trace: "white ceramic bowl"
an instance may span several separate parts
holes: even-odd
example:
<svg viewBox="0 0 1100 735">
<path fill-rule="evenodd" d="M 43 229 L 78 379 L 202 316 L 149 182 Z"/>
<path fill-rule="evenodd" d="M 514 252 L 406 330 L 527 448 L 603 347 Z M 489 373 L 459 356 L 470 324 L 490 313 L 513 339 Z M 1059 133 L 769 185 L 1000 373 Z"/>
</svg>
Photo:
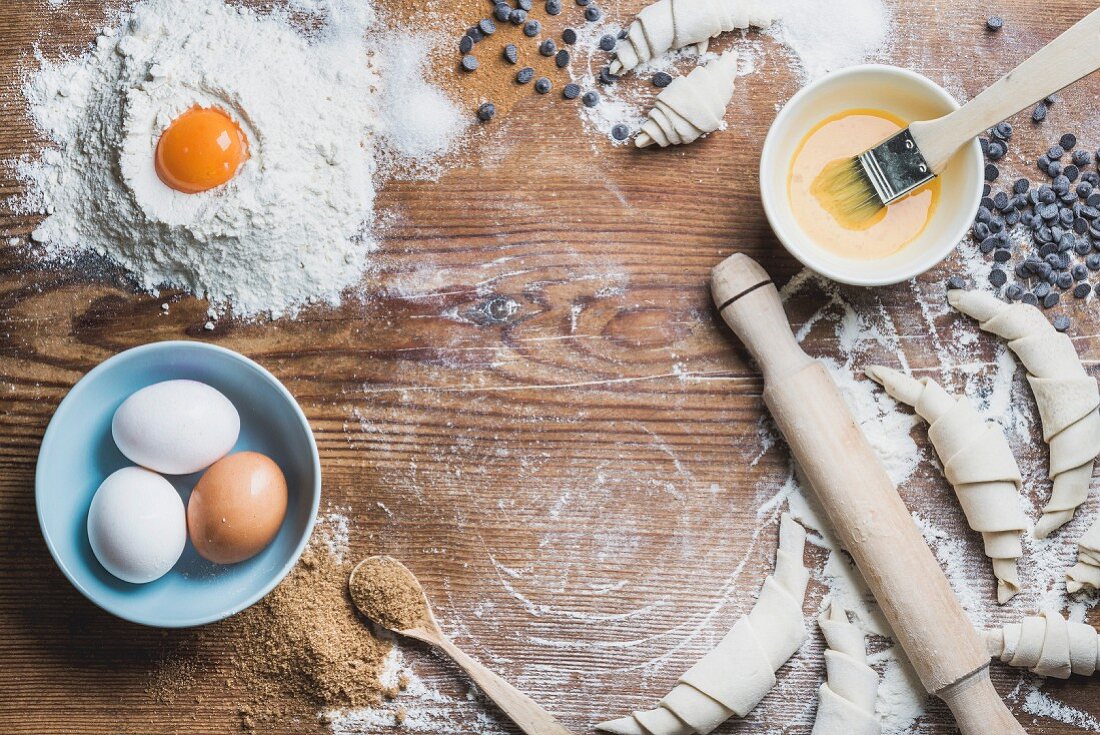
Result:
<svg viewBox="0 0 1100 735">
<path fill-rule="evenodd" d="M 918 73 L 887 65 L 863 65 L 834 72 L 800 90 L 784 107 L 773 122 L 763 148 L 760 173 L 762 201 L 768 221 L 785 248 L 807 267 L 833 280 L 862 287 L 899 283 L 925 272 L 946 257 L 966 235 L 980 203 L 984 181 L 984 160 L 977 140 L 961 148 L 941 176 L 942 196 L 929 224 L 917 239 L 895 254 L 885 258 L 866 260 L 843 258 L 820 247 L 807 236 L 793 215 L 787 189 L 789 171 L 796 149 L 812 127 L 828 117 L 849 109 L 864 108 L 883 109 L 909 121 L 935 118 L 958 108 L 958 102 L 940 86 Z"/>
</svg>

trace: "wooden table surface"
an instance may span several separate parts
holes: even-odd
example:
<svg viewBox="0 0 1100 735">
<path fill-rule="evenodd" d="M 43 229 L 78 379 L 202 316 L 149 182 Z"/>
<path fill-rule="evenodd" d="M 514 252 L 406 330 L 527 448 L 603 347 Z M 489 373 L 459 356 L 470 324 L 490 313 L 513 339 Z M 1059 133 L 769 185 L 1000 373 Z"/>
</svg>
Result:
<svg viewBox="0 0 1100 735">
<path fill-rule="evenodd" d="M 762 446 L 761 380 L 712 310 L 707 289 L 708 269 L 731 252 L 748 252 L 783 283 L 801 270 L 771 235 L 758 202 L 756 160 L 773 112 L 801 85 L 783 49 L 768 38 L 758 71 L 742 80 L 724 131 L 686 149 L 642 152 L 611 147 L 550 96 L 527 98 L 436 181 L 390 182 L 379 193 L 381 247 L 361 298 L 275 322 L 222 321 L 205 332 L 206 304 L 180 293 L 134 294 L 121 275 L 93 262 L 44 267 L 15 248 L 0 247 L 0 731 L 6 733 L 233 732 L 239 729 L 235 703 L 219 684 L 217 662 L 195 660 L 199 685 L 171 702 L 156 701 L 145 688 L 182 634 L 145 629 L 112 619 L 78 594 L 54 566 L 37 528 L 32 484 L 38 445 L 55 406 L 86 371 L 120 350 L 155 340 L 196 339 L 233 348 L 259 361 L 288 385 L 310 418 L 324 463 L 324 506 L 350 516 L 352 553 L 393 553 L 420 574 L 446 628 L 464 646 L 584 733 L 600 719 L 649 705 L 750 606 L 774 553 L 774 526 L 760 527 L 756 510 L 789 476 L 786 448 Z M 1087 0 L 1007 0 L 996 6 L 971 1 L 935 4 L 901 2 L 887 59 L 920 70 L 962 97 L 970 95 L 1093 7 Z M 83 0 L 50 10 L 40 2 L 13 0 L 0 5 L 0 159 L 29 154 L 40 144 L 22 105 L 19 84 L 36 41 L 48 56 L 83 48 L 106 17 L 99 3 Z M 900 348 L 913 368 L 942 369 L 936 334 L 962 321 L 948 314 L 929 322 L 914 296 L 932 293 L 960 262 L 957 257 L 915 282 L 872 291 L 807 284 L 787 304 L 796 327 L 820 318 L 822 305 L 844 303 L 894 324 Z M 404 660 L 438 697 L 401 702 L 411 710 L 434 707 L 443 732 L 514 732 L 445 664 L 418 647 L 408 647 Z M 722 727 L 721 733 L 808 733 L 821 666 L 817 631 L 752 718 Z M 1068 96 L 1043 129 L 1020 120 L 1017 150 L 1039 152 L 1062 132 L 1094 117 L 1099 84 L 1093 79 Z M 980 547 L 935 467 L 926 461 L 901 491 L 908 501 L 938 497 L 929 512 L 973 550 Z M 1100 683 L 1048 682 L 1043 692 L 1100 719 Z M 803 344 L 811 354 L 842 361 L 834 313 L 809 330 Z M 1095 300 L 1077 314 L 1076 345 L 1090 363 L 1100 358 Z M 1053 734 L 1088 730 L 1024 712 L 1014 704 L 1029 732 Z M 945 710 L 935 703 L 911 733 L 951 733 Z M 36 221 L 0 207 L 0 235 L 27 234 Z M 968 575 L 995 609 L 987 562 L 977 554 Z M 1030 590 L 1000 614 L 1002 623 L 1034 611 L 1040 591 Z M 995 664 L 994 679 L 1005 696 L 1021 681 L 1017 672 Z M 987 13 L 1004 15 L 1006 30 L 994 38 L 981 29 Z M 1031 472 L 1028 498 L 1038 507 L 1050 485 Z M 871 344 L 859 359 L 897 364 L 898 356 Z M 7 169 L 0 176 L 0 195 L 17 195 L 22 186 Z M 624 20 L 641 6 L 638 0 L 604 5 Z M 286 721 L 265 731 L 292 733 L 315 729 L 308 723 Z M 815 580 L 807 610 L 816 610 L 825 588 Z M 983 340 L 984 362 L 992 363 L 996 345 Z M 825 555 L 812 547 L 809 557 L 819 570 Z"/>
</svg>

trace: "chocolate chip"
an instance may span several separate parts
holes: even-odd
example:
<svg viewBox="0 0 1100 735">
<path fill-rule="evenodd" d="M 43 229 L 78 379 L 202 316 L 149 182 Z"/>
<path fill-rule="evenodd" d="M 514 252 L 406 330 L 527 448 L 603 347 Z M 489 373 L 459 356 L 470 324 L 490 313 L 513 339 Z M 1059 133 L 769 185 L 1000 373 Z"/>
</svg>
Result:
<svg viewBox="0 0 1100 735">
<path fill-rule="evenodd" d="M 999 176 L 999 169 L 994 165 L 990 163 L 985 166 L 984 176 L 986 181 L 995 181 Z"/>
<path fill-rule="evenodd" d="M 513 44 L 507 44 L 503 50 L 503 56 L 510 64 L 514 64 L 518 63 L 518 52 L 517 47 Z"/>
<path fill-rule="evenodd" d="M 600 20 L 602 16 L 602 11 L 596 6 L 590 5 L 585 8 L 584 15 L 587 21 L 591 22 L 595 22 Z"/>
<path fill-rule="evenodd" d="M 555 16 L 561 13 L 562 7 L 560 0 L 546 0 L 545 5 L 545 11 L 548 15 Z"/>
<path fill-rule="evenodd" d="M 487 122 L 493 118 L 496 112 L 495 105 L 490 102 L 485 102 L 478 107 L 476 114 L 478 119 L 483 122 Z"/>
<path fill-rule="evenodd" d="M 527 11 L 517 8 L 513 10 L 512 9 L 509 20 L 513 25 L 522 25 L 527 19 Z"/>
<path fill-rule="evenodd" d="M 662 88 L 667 87 L 673 81 L 673 77 L 669 74 L 665 72 L 656 72 L 652 78 L 652 82 L 655 87 Z"/>
<path fill-rule="evenodd" d="M 462 57 L 461 62 L 461 69 L 467 72 L 472 72 L 478 68 L 478 60 L 474 56 L 467 54 Z"/>
<path fill-rule="evenodd" d="M 534 87 L 535 91 L 540 94 L 546 94 L 551 90 L 552 86 L 551 80 L 546 77 L 541 77 L 535 82 Z"/>
<path fill-rule="evenodd" d="M 1027 193 L 1030 187 L 1030 181 L 1026 178 L 1020 178 L 1015 181 L 1013 185 L 1013 191 L 1017 194 L 1023 194 Z"/>
<path fill-rule="evenodd" d="M 469 53 L 472 51 L 474 44 L 473 39 L 467 35 L 463 35 L 460 40 L 459 47 L 460 52 L 464 55 Z"/>
<path fill-rule="evenodd" d="M 989 282 L 995 287 L 999 288 L 1007 283 L 1007 275 L 1004 270 L 997 268 L 993 268 L 989 275 Z"/>
<path fill-rule="evenodd" d="M 561 37 L 564 43 L 571 45 L 575 44 L 577 40 L 577 34 L 575 30 L 571 28 L 567 28 L 562 31 Z"/>
<path fill-rule="evenodd" d="M 563 89 L 563 98 L 571 100 L 575 99 L 580 95 L 581 89 L 579 85 L 574 83 L 567 83 Z"/>
<path fill-rule="evenodd" d="M 598 43 L 598 47 L 603 51 L 608 52 L 613 51 L 617 43 L 617 39 L 611 34 L 608 34 L 601 37 Z"/>
<path fill-rule="evenodd" d="M 538 35 L 541 29 L 541 24 L 536 20 L 529 20 L 524 24 L 523 31 L 524 35 L 528 37 L 534 37 Z"/>
<path fill-rule="evenodd" d="M 524 67 L 516 74 L 516 81 L 520 84 L 525 84 L 530 82 L 534 76 L 534 69 L 530 67 Z"/>
<path fill-rule="evenodd" d="M 1077 144 L 1077 137 L 1071 133 L 1066 133 L 1061 136 L 1059 140 L 1059 145 L 1066 151 L 1072 150 Z"/>
<path fill-rule="evenodd" d="M 486 36 L 491 35 L 498 29 L 495 24 L 490 18 L 485 18 L 479 21 L 478 26 L 479 30 Z"/>
<path fill-rule="evenodd" d="M 1007 152 L 1007 148 L 1004 143 L 998 140 L 993 140 L 988 143 L 986 156 L 987 155 L 990 160 L 1000 160 Z"/>
<path fill-rule="evenodd" d="M 1004 20 L 998 16 L 989 16 L 986 21 L 986 28 L 991 32 L 998 32 L 1004 27 Z"/>
<path fill-rule="evenodd" d="M 560 49 L 555 56 L 555 63 L 558 68 L 563 68 L 569 65 L 570 55 L 568 51 L 564 49 Z"/>
<path fill-rule="evenodd" d="M 625 140 L 629 135 L 629 127 L 620 123 L 613 126 L 611 130 L 611 134 L 614 139 L 620 141 Z"/>
<path fill-rule="evenodd" d="M 1065 332 L 1071 327 L 1071 320 L 1066 315 L 1059 315 L 1052 320 L 1052 327 L 1059 332 Z"/>
<path fill-rule="evenodd" d="M 591 108 L 597 106 L 599 102 L 599 94 L 594 91 L 587 91 L 582 98 L 582 103 L 587 107 Z"/>
<path fill-rule="evenodd" d="M 502 3 L 497 3 L 494 9 L 494 17 L 501 22 L 509 22 L 511 17 L 512 8 L 506 3 L 500 2 Z"/>
<path fill-rule="evenodd" d="M 966 287 L 965 281 L 960 276 L 952 276 L 947 279 L 946 285 L 948 290 L 960 290 Z"/>
<path fill-rule="evenodd" d="M 554 55 L 557 49 L 555 42 L 551 39 L 545 39 L 539 46 L 539 52 L 541 55 L 549 57 Z"/>
<path fill-rule="evenodd" d="M 516 0 L 516 4 L 517 8 L 524 10 L 526 12 L 530 12 L 533 7 L 533 0 Z"/>
<path fill-rule="evenodd" d="M 1007 122 L 1000 122 L 991 131 L 992 135 L 1004 141 L 1008 140 L 1011 138 L 1013 131 L 1011 124 Z"/>
<path fill-rule="evenodd" d="M 1036 123 L 1042 122 L 1046 118 L 1048 111 L 1048 104 L 1045 102 L 1039 102 L 1032 111 L 1032 121 Z"/>
<path fill-rule="evenodd" d="M 1084 299 L 1091 293 L 1092 287 L 1087 283 L 1078 283 L 1073 290 L 1073 296 L 1078 299 Z"/>
</svg>

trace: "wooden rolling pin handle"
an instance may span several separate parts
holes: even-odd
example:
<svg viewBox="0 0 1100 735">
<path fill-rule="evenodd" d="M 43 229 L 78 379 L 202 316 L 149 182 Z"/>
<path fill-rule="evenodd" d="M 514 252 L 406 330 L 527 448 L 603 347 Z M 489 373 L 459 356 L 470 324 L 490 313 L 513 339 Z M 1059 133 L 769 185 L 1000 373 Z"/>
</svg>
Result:
<svg viewBox="0 0 1100 735">
<path fill-rule="evenodd" d="M 988 653 L 961 607 L 941 569 L 827 369 L 804 353 L 792 333 L 778 293 L 766 271 L 745 255 L 734 255 L 719 264 L 712 273 L 712 292 L 722 317 L 745 345 L 764 374 L 764 401 L 828 516 L 841 544 L 851 555 L 928 692 L 943 697 L 955 712 L 963 735 L 1024 735 L 988 680 Z"/>
<path fill-rule="evenodd" d="M 988 668 L 983 668 L 970 677 L 956 683 L 936 693 L 948 706 L 952 712 L 962 735 L 989 735 L 993 733 L 1021 733 L 1025 732 L 1001 699 L 990 680 Z"/>
</svg>

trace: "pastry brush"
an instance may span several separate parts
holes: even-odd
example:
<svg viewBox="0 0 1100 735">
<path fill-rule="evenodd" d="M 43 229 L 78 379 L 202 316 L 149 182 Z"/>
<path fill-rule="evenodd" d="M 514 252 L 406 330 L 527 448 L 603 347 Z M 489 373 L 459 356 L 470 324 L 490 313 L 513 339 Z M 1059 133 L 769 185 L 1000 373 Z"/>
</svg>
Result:
<svg viewBox="0 0 1100 735">
<path fill-rule="evenodd" d="M 869 219 L 880 210 L 939 175 L 960 148 L 993 125 L 1100 68 L 1100 8 L 1093 11 L 962 107 L 940 118 L 915 123 L 852 159 L 841 159 L 824 168 L 815 185 L 825 200 L 831 203 L 835 214 L 858 222 Z"/>
</svg>

